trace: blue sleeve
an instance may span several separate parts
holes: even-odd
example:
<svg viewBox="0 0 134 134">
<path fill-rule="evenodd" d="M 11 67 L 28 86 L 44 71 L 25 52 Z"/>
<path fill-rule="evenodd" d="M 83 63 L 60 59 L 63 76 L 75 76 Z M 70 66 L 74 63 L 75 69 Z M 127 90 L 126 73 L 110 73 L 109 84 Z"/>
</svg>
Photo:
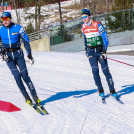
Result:
<svg viewBox="0 0 134 134">
<path fill-rule="evenodd" d="M 21 37 L 24 44 L 24 46 L 27 52 L 27 54 L 31 53 L 31 49 L 29 41 L 29 39 L 26 32 L 25 31 L 23 27 L 21 27 L 19 31 L 19 33 Z"/>
<path fill-rule="evenodd" d="M 107 50 L 107 47 L 109 43 L 108 41 L 108 37 L 104 28 L 102 24 L 100 23 L 99 23 L 98 27 L 100 34 L 101 32 L 101 36 L 103 39 L 103 44 L 104 42 L 103 49 L 103 50 Z"/>
<path fill-rule="evenodd" d="M 82 33 L 82 34 L 84 38 L 84 41 L 86 47 L 87 45 L 86 37 L 83 32 Z"/>
<path fill-rule="evenodd" d="M 85 34 L 82 32 L 82 34 L 84 38 L 85 50 L 87 50 L 87 43 Z"/>
</svg>

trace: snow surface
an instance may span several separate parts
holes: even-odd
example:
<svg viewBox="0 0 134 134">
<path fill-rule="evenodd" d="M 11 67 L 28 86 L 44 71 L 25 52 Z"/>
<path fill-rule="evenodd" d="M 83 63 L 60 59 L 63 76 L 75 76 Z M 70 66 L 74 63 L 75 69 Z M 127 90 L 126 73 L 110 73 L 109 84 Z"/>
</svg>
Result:
<svg viewBox="0 0 134 134">
<path fill-rule="evenodd" d="M 31 78 L 36 88 L 39 97 L 42 101 L 42 103 L 49 113 L 50 114 L 44 116 L 39 114 L 26 104 L 24 99 L 17 86 L 5 62 L 0 61 L 0 100 L 10 102 L 22 109 L 18 112 L 4 112 L 0 111 L 0 134 L 134 134 L 134 79 L 133 81 L 134 68 L 130 66 L 123 64 L 110 60 L 108 60 L 110 69 L 115 83 L 115 87 L 125 105 L 120 104 L 113 99 L 109 94 L 108 87 L 104 76 L 100 69 L 100 73 L 105 91 L 105 94 L 108 96 L 106 100 L 106 104 L 102 104 L 94 83 L 90 66 L 88 60 L 83 52 L 76 53 L 42 52 L 34 52 L 33 55 L 35 59 L 35 64 L 32 66 L 27 63 L 28 70 Z M 109 58 L 113 58 L 130 64 L 134 64 L 134 56 L 128 56 L 108 55 Z"/>
<path fill-rule="evenodd" d="M 59 4 L 57 3 L 53 4 L 50 4 L 42 6 L 41 7 L 41 15 L 44 16 L 44 20 L 41 21 L 41 27 L 40 27 L 41 29 L 45 28 L 49 26 L 53 26 L 59 24 L 60 24 L 59 8 Z M 64 20 L 67 22 L 67 21 L 71 19 L 67 19 L 72 17 L 72 21 L 73 20 L 77 18 L 80 18 L 80 10 L 68 9 L 64 9 L 64 7 L 66 7 L 74 5 L 77 3 L 80 3 L 80 0 L 69 0 L 71 1 L 67 1 L 61 2 L 61 7 L 63 19 Z M 31 7 L 26 11 L 26 13 L 24 8 L 18 9 L 17 8 L 18 14 L 18 18 L 19 16 L 20 23 L 23 27 L 27 27 L 27 25 L 31 22 L 35 27 L 35 19 L 31 18 L 30 16 L 35 14 L 35 7 Z M 11 13 L 12 17 L 12 21 L 16 23 L 17 23 L 16 11 L 14 10 L 6 10 L 9 11 Z M 30 19 L 25 19 L 27 17 Z"/>
</svg>

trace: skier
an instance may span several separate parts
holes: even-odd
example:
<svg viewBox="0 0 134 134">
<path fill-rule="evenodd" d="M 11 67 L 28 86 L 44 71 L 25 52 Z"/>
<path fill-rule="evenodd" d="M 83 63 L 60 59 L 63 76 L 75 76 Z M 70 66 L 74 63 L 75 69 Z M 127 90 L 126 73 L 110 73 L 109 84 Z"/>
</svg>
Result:
<svg viewBox="0 0 134 134">
<path fill-rule="evenodd" d="M 12 23 L 11 19 L 11 15 L 10 12 L 3 12 L 2 17 L 1 15 L 1 20 L 3 23 L 3 24 L 0 28 L 0 38 L 2 42 L 2 46 L 0 50 L 3 60 L 5 60 L 13 76 L 16 81 L 17 85 L 21 91 L 27 103 L 31 105 L 33 104 L 31 99 L 28 94 L 22 80 L 22 78 L 28 87 L 33 98 L 37 105 L 39 105 L 41 101 L 40 100 L 37 95 L 35 88 L 29 76 L 28 77 L 28 73 L 24 57 L 23 50 L 19 47 L 21 46 L 20 39 L 21 38 L 23 42 L 28 55 L 27 57 L 34 63 L 34 60 L 32 56 L 31 49 L 29 42 L 29 40 L 27 34 L 26 35 L 25 31 L 21 25 L 16 24 Z"/>
<path fill-rule="evenodd" d="M 108 66 L 106 53 L 108 44 L 108 38 L 105 30 L 101 22 L 97 21 L 93 21 L 91 18 L 90 10 L 86 9 L 82 9 L 84 10 L 81 10 L 81 18 L 84 23 L 83 25 L 82 23 L 82 33 L 84 37 L 85 44 L 85 48 L 86 54 L 89 60 L 89 62 L 91 66 L 94 80 L 99 92 L 99 95 L 102 97 L 104 97 L 104 90 L 101 81 L 99 73 L 98 61 L 100 63 L 101 67 L 102 70 L 105 76 L 109 87 L 110 93 L 113 97 L 117 97 L 117 94 L 114 87 L 114 83 L 110 71 L 109 73 L 109 68 Z"/>
</svg>

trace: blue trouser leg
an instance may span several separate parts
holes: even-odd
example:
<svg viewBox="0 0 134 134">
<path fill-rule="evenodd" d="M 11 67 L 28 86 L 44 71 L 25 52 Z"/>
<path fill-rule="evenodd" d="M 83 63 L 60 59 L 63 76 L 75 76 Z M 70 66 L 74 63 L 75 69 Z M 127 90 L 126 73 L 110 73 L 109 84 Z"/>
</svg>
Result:
<svg viewBox="0 0 134 134">
<path fill-rule="evenodd" d="M 30 79 L 29 75 L 28 77 L 28 72 L 27 70 L 25 61 L 23 56 L 22 56 L 16 60 L 12 60 L 8 62 L 7 63 L 7 64 L 13 75 L 19 88 L 24 96 L 26 96 L 28 94 L 25 88 L 21 78 L 23 78 L 24 81 L 27 85 L 30 91 L 32 96 L 35 96 L 36 94 L 36 92 L 31 80 Z M 17 67 L 17 65 L 19 67 L 19 71 Z"/>
<path fill-rule="evenodd" d="M 25 61 L 23 56 L 17 60 L 17 64 L 19 68 L 21 75 L 24 81 L 28 87 L 30 91 L 32 96 L 36 96 L 37 95 L 35 89 L 35 88 L 29 76 L 28 77 L 28 73 Z"/>
<path fill-rule="evenodd" d="M 11 71 L 11 72 L 13 75 L 15 79 L 17 84 L 23 95 L 24 96 L 26 96 L 28 94 L 21 79 L 21 74 L 20 74 L 15 62 L 16 61 L 11 60 L 13 61 L 7 62 L 7 64 L 8 66 Z"/>
<path fill-rule="evenodd" d="M 102 70 L 105 76 L 110 90 L 114 90 L 114 83 L 112 79 L 111 73 L 110 73 L 107 61 L 107 59 L 101 60 L 99 56 L 99 61 L 101 65 Z"/>
<path fill-rule="evenodd" d="M 98 57 L 96 56 L 92 56 L 90 57 L 89 58 L 89 62 L 92 68 L 93 77 L 96 85 L 98 87 L 98 91 L 99 90 L 103 88 L 102 85 L 99 73 L 98 61 Z"/>
<path fill-rule="evenodd" d="M 103 88 L 102 85 L 99 73 L 98 61 L 101 65 L 101 67 L 103 72 L 105 76 L 110 90 L 115 90 L 114 85 L 114 83 L 112 79 L 111 73 L 110 73 L 107 61 L 107 59 L 103 60 L 100 59 L 100 55 L 102 54 L 101 50 L 93 49 L 87 49 L 88 55 L 89 57 L 89 61 L 92 68 L 92 71 L 95 83 L 98 88 L 98 90 L 102 89 Z"/>
</svg>

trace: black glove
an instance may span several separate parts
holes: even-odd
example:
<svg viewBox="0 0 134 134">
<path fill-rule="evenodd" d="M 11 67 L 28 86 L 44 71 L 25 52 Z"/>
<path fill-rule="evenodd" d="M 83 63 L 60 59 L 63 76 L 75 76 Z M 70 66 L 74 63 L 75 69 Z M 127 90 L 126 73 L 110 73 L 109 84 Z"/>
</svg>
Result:
<svg viewBox="0 0 134 134">
<path fill-rule="evenodd" d="M 1 45 L 0 48 L 0 54 L 1 56 L 5 54 L 5 51 L 3 47 Z"/>
<path fill-rule="evenodd" d="M 87 51 L 85 51 L 86 56 L 89 57 L 89 55 Z"/>
<path fill-rule="evenodd" d="M 102 61 L 107 58 L 106 51 L 107 50 L 103 50 L 102 55 L 101 53 L 100 58 Z"/>
<path fill-rule="evenodd" d="M 27 57 L 31 60 L 31 65 L 35 64 L 34 63 L 34 58 L 33 58 L 31 53 L 29 53 Z"/>
<path fill-rule="evenodd" d="M 3 60 L 5 61 L 9 61 L 8 56 L 7 58 L 6 52 L 4 48 L 0 46 L 0 54 Z"/>
<path fill-rule="evenodd" d="M 89 56 L 89 55 L 87 51 L 87 46 L 85 46 L 85 53 L 88 58 Z"/>
</svg>

